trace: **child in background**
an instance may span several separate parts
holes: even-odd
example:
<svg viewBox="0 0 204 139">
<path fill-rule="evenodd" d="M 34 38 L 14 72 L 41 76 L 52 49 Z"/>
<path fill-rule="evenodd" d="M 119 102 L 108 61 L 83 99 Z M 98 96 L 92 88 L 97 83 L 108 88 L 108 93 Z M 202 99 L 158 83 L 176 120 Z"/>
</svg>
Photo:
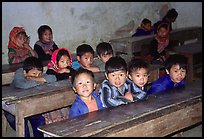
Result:
<svg viewBox="0 0 204 139">
<path fill-rule="evenodd" d="M 54 51 L 54 50 L 58 49 L 58 47 L 53 40 L 53 36 L 52 29 L 47 25 L 43 25 L 38 28 L 38 35 L 39 39 L 36 43 L 35 42 L 34 49 L 37 53 L 41 61 L 46 61 L 51 59 L 52 54 Z"/>
<path fill-rule="evenodd" d="M 8 52 L 8 60 L 9 64 L 21 63 L 27 58 L 32 56 L 37 57 L 38 57 L 37 53 L 30 47 L 29 42 L 29 38 L 26 33 L 24 28 L 22 27 L 14 27 L 11 31 L 9 35 Z"/>
<path fill-rule="evenodd" d="M 69 118 L 74 117 L 87 113 L 103 109 L 103 107 L 100 99 L 97 92 L 94 91 L 96 86 L 94 79 L 94 75 L 92 71 L 85 69 L 82 68 L 77 71 L 76 72 L 76 73 L 72 78 L 73 89 L 76 94 L 77 94 L 76 98 L 71 107 L 69 113 Z"/>
<path fill-rule="evenodd" d="M 51 60 L 48 64 L 48 68 L 46 73 L 49 75 L 55 75 L 57 79 L 57 81 L 71 78 L 72 74 L 73 75 L 75 71 L 71 66 L 72 66 L 72 57 L 68 49 L 64 48 L 60 48 L 56 50 L 55 50 L 52 55 Z"/>
<path fill-rule="evenodd" d="M 96 50 L 98 59 L 97 59 L 94 61 L 100 69 L 100 71 L 105 71 L 105 64 L 112 56 L 113 58 L 113 50 L 111 45 L 109 44 L 111 43 L 106 42 L 102 42 L 100 43 L 96 46 Z"/>
<path fill-rule="evenodd" d="M 74 69 L 78 70 L 80 68 L 84 68 L 89 70 L 93 72 L 100 72 L 100 71 L 99 67 L 98 67 L 93 64 L 94 60 L 94 51 L 92 47 L 90 45 L 86 44 L 81 44 L 83 45 L 79 45 L 76 50 L 77 58 L 77 60 L 80 65 L 80 67 L 75 68 L 74 66 Z"/>
<path fill-rule="evenodd" d="M 14 79 L 11 84 L 11 86 L 16 88 L 27 89 L 41 84 L 46 82 L 49 83 L 54 82 L 56 81 L 56 77 L 51 75 L 42 74 L 43 72 L 43 67 L 42 63 L 38 58 L 34 57 L 28 57 L 28 58 L 24 60 L 22 68 L 19 69 L 15 72 Z M 43 137 L 43 133 L 42 133 L 37 130 L 38 127 L 45 124 L 45 120 L 43 116 L 41 115 L 36 115 L 34 116 L 33 116 L 25 118 L 25 137 L 30 137 L 30 134 L 28 124 L 28 120 L 30 121 L 33 131 L 34 138 L 35 137 Z M 16 130 L 15 123 L 15 116 L 5 111 L 4 113 L 6 118 L 10 125 L 14 130 Z"/>
<path fill-rule="evenodd" d="M 161 77 L 157 80 L 152 83 L 151 87 L 148 91 L 147 93 L 150 94 L 166 90 L 180 86 L 184 85 L 184 80 L 186 76 L 187 64 L 187 58 L 182 55 L 176 54 L 172 55 L 171 55 L 166 62 L 165 69 L 167 74 Z"/>
<path fill-rule="evenodd" d="M 164 65 L 164 63 L 168 57 L 167 49 L 169 46 L 169 25 L 165 23 L 161 24 L 160 23 L 160 27 L 159 25 L 157 33 L 155 37 L 151 42 L 150 53 L 152 60 L 151 58 L 151 63 L 154 64 L 159 64 Z"/>
<path fill-rule="evenodd" d="M 120 57 L 116 56 L 114 57 L 112 57 L 106 62 L 105 67 L 105 74 L 106 78 L 101 84 L 99 91 L 101 102 L 102 100 L 103 107 L 119 106 L 119 105 L 128 103 L 129 102 L 133 101 L 133 98 L 130 92 L 127 80 L 127 65 L 124 59 Z"/>
<path fill-rule="evenodd" d="M 147 86 L 146 86 L 148 81 L 149 73 L 149 64 L 144 61 L 140 59 L 132 59 L 129 64 L 128 67 L 128 76 L 131 81 L 130 82 L 130 92 L 131 92 L 133 96 L 133 100 L 135 101 L 144 99 L 147 93 Z"/>
<path fill-rule="evenodd" d="M 132 36 L 133 37 L 142 36 L 149 35 L 153 34 L 152 24 L 150 20 L 146 18 L 144 18 L 141 23 L 140 27 L 137 28 L 136 31 Z"/>
</svg>

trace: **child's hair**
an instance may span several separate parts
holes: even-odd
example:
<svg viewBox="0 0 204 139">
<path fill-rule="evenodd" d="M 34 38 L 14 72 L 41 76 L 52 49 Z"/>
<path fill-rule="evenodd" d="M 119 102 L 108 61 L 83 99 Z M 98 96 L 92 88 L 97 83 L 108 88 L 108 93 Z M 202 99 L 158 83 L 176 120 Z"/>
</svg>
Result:
<svg viewBox="0 0 204 139">
<path fill-rule="evenodd" d="M 166 23 L 161 23 L 157 28 L 157 30 L 161 30 L 159 29 L 164 28 L 169 31 L 169 25 Z"/>
<path fill-rule="evenodd" d="M 57 60 L 56 58 L 57 62 L 58 63 L 60 59 L 63 55 L 67 55 L 69 58 L 70 59 L 71 59 L 69 53 L 66 51 L 68 50 L 63 49 L 59 50 L 59 52 L 57 54 Z"/>
<path fill-rule="evenodd" d="M 149 24 L 153 23 L 149 20 L 150 19 L 144 18 L 141 23 L 145 25 L 149 23 Z"/>
<path fill-rule="evenodd" d="M 71 79 L 71 81 L 74 87 L 75 85 L 74 80 L 75 82 L 75 80 L 80 74 L 85 73 L 89 75 L 91 77 L 92 77 L 93 82 L 94 80 L 94 76 L 93 72 L 87 69 L 81 68 L 79 68 L 73 75 Z"/>
<path fill-rule="evenodd" d="M 17 34 L 16 33 L 16 37 L 17 37 L 22 34 L 22 35 L 26 35 L 24 36 L 28 38 L 28 34 L 27 36 L 26 32 L 22 31 L 20 32 Z"/>
<path fill-rule="evenodd" d="M 36 68 L 37 70 L 42 71 L 43 71 L 43 65 L 40 59 L 39 59 L 35 57 L 29 57 L 25 59 L 22 66 L 24 68 L 22 69 L 26 71 L 27 74 L 31 69 L 32 69 Z"/>
<path fill-rule="evenodd" d="M 90 45 L 86 44 L 82 44 L 78 46 L 76 50 L 76 52 L 77 56 L 81 56 L 80 57 L 86 53 L 89 52 L 93 54 L 94 56 L 94 51 L 92 47 Z"/>
<path fill-rule="evenodd" d="M 143 60 L 141 59 L 137 59 L 135 58 L 131 60 L 128 65 L 128 72 L 131 73 L 141 68 L 147 69 L 148 73 L 149 71 L 149 64 Z"/>
<path fill-rule="evenodd" d="M 165 63 L 165 67 L 169 72 L 170 70 L 173 65 L 177 65 L 177 64 L 181 67 L 179 68 L 187 69 L 187 58 L 185 56 L 178 54 L 173 54 L 175 55 L 170 55 L 166 62 Z"/>
<path fill-rule="evenodd" d="M 109 54 L 113 54 L 113 50 L 111 45 L 109 44 L 111 43 L 106 42 L 103 42 L 99 43 L 96 47 L 96 51 L 99 56 L 102 55 Z"/>
<path fill-rule="evenodd" d="M 38 34 L 39 40 L 42 40 L 42 36 L 45 31 L 48 30 L 51 32 L 52 35 L 52 31 L 51 27 L 50 27 L 47 25 L 42 25 L 38 28 L 38 32 L 37 30 Z"/>
<path fill-rule="evenodd" d="M 111 57 L 105 64 L 105 71 L 106 73 L 110 73 L 121 70 L 127 72 L 127 63 L 126 62 L 122 57 L 118 56 L 113 56 L 115 57 Z"/>
<path fill-rule="evenodd" d="M 164 18 L 167 18 L 172 19 L 177 17 L 178 16 L 178 12 L 173 8 L 171 10 L 170 8 Z"/>
</svg>

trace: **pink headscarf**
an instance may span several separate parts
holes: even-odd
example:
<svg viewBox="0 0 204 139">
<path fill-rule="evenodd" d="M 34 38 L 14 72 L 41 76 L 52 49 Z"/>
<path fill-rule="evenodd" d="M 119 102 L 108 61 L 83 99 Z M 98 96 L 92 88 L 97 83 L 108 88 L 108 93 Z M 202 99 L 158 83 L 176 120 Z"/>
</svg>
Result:
<svg viewBox="0 0 204 139">
<path fill-rule="evenodd" d="M 67 48 L 59 48 L 53 52 L 52 55 L 51 60 L 48 64 L 48 66 L 47 64 L 48 69 L 52 69 L 56 72 L 58 72 L 59 68 L 58 67 L 57 59 L 57 55 L 60 50 L 66 50 L 68 52 L 70 60 L 70 68 L 72 64 L 72 56 L 70 52 Z"/>
</svg>

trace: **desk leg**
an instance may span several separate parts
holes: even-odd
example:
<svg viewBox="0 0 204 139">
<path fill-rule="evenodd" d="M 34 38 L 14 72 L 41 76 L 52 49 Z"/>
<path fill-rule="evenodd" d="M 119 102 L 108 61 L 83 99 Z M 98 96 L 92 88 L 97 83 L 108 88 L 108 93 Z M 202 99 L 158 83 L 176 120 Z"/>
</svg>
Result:
<svg viewBox="0 0 204 139">
<path fill-rule="evenodd" d="M 7 125 L 7 123 L 8 125 L 7 120 L 4 114 L 4 111 L 2 109 L 2 137 L 6 137 Z"/>
<path fill-rule="evenodd" d="M 187 77 L 189 82 L 192 82 L 193 80 L 193 72 L 194 74 L 193 69 L 193 55 L 189 55 L 189 56 L 186 55 L 188 59 L 188 66 Z"/>
<path fill-rule="evenodd" d="M 16 107 L 16 133 L 17 137 L 24 137 L 25 135 L 25 129 L 24 131 L 25 127 L 25 123 L 24 118 L 23 111 L 19 111 L 22 110 L 20 108 L 20 104 L 17 104 Z"/>
</svg>

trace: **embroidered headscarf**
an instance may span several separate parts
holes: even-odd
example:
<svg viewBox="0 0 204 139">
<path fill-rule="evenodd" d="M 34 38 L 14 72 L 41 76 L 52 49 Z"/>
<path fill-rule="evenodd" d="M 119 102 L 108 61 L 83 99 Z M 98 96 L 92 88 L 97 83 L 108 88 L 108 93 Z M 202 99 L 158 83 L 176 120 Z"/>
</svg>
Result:
<svg viewBox="0 0 204 139">
<path fill-rule="evenodd" d="M 72 65 L 72 56 L 70 52 L 67 48 L 58 48 L 58 49 L 54 51 L 52 55 L 51 60 L 48 64 L 48 69 L 51 69 L 55 71 L 56 72 L 58 72 L 59 68 L 58 69 L 57 56 L 59 51 L 62 50 L 66 50 L 68 52 L 69 56 L 68 56 L 70 60 L 70 68 Z"/>
</svg>

